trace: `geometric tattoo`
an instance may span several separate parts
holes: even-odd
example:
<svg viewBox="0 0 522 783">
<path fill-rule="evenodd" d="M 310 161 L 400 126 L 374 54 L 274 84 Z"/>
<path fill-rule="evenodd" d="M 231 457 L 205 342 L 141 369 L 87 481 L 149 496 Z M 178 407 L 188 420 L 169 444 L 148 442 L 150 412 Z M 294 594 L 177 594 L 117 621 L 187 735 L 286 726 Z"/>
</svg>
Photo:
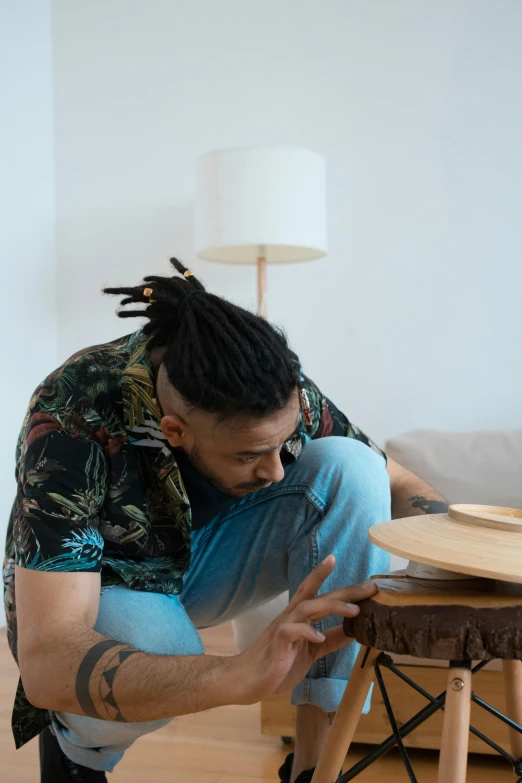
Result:
<svg viewBox="0 0 522 783">
<path fill-rule="evenodd" d="M 95 718 L 120 722 L 127 722 L 121 713 L 113 693 L 113 686 L 115 677 L 120 667 L 131 655 L 135 654 L 138 650 L 126 648 L 119 642 L 111 640 L 105 640 L 95 645 L 86 655 L 80 665 L 76 681 L 76 697 L 85 714 Z M 99 714 L 90 695 L 90 686 L 97 684 L 91 682 L 91 678 L 95 668 L 104 654 L 114 647 L 120 647 L 107 662 L 98 683 L 98 693 L 107 714 L 106 717 Z"/>
<path fill-rule="evenodd" d="M 414 496 L 409 499 L 412 503 L 413 508 L 421 509 L 425 514 L 435 514 L 446 513 L 450 506 L 444 501 L 433 499 L 428 499 L 422 496 Z"/>
</svg>

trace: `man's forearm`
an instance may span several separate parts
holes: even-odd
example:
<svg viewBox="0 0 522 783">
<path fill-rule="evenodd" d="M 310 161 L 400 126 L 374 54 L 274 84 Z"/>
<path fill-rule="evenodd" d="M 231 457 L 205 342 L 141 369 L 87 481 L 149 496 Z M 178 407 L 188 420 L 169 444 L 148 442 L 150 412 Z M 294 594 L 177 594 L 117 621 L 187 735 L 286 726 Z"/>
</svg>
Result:
<svg viewBox="0 0 522 783">
<path fill-rule="evenodd" d="M 411 509 L 408 515 L 421 514 L 438 514 L 447 512 L 449 507 L 445 499 L 431 487 L 425 483 L 426 490 L 423 495 L 413 495 L 408 500 L 411 505 Z"/>
<path fill-rule="evenodd" d="M 33 677 L 39 683 L 37 692 L 28 688 L 29 696 L 37 706 L 53 710 L 82 714 L 107 721 L 130 722 L 150 721 L 192 713 L 239 701 L 239 692 L 233 670 L 233 658 L 206 655 L 174 656 L 151 655 L 102 636 L 94 631 L 82 629 L 75 639 L 74 646 L 57 646 L 54 652 L 41 652 L 35 661 L 36 673 Z"/>
<path fill-rule="evenodd" d="M 444 497 L 427 483 L 411 472 L 403 469 L 403 474 L 400 481 L 392 483 L 392 517 L 396 519 L 416 515 L 445 513 L 448 509 L 448 505 Z"/>
</svg>

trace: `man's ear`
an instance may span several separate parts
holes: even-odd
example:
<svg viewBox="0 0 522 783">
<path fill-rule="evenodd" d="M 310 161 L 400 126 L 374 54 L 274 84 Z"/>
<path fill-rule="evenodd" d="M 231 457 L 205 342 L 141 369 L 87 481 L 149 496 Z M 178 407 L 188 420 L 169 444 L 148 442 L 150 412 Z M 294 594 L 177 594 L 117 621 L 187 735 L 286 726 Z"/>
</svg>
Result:
<svg viewBox="0 0 522 783">
<path fill-rule="evenodd" d="M 160 425 L 162 431 L 169 444 L 174 448 L 178 448 L 183 446 L 185 442 L 185 436 L 187 428 L 186 422 L 179 416 L 175 414 L 164 415 L 161 420 Z"/>
</svg>

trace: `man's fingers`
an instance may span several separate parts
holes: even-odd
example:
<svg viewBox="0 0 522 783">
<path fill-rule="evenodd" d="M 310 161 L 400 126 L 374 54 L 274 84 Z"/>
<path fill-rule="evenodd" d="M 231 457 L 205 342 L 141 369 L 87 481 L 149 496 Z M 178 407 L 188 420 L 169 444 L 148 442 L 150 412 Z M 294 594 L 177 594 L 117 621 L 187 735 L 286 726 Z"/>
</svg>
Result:
<svg viewBox="0 0 522 783">
<path fill-rule="evenodd" d="M 294 596 L 287 610 L 292 619 L 301 622 L 308 618 L 312 623 L 331 614 L 335 614 L 345 617 L 356 616 L 346 611 L 346 607 L 375 595 L 377 588 L 374 582 L 369 581 L 365 583 L 339 588 L 316 597 L 308 597 L 302 596 L 301 600 L 297 600 L 299 596 L 299 592 Z"/>
<path fill-rule="evenodd" d="M 303 640 L 320 644 L 325 641 L 326 636 L 306 623 L 287 622 L 281 624 L 278 629 L 278 635 L 279 639 L 287 643 L 295 643 Z"/>
<path fill-rule="evenodd" d="M 343 626 L 339 625 L 329 629 L 325 632 L 326 638 L 314 651 L 316 656 L 316 660 L 328 654 L 343 648 L 354 641 L 352 638 L 346 636 L 343 630 Z"/>
<path fill-rule="evenodd" d="M 333 590 L 327 593 L 322 594 L 321 598 L 330 597 L 330 598 L 343 600 L 347 602 L 357 602 L 369 598 L 377 592 L 377 586 L 375 582 L 371 580 L 369 580 L 363 583 L 351 585 Z"/>
<path fill-rule="evenodd" d="M 353 639 L 345 636 L 342 624 L 329 629 L 323 634 L 311 626 L 305 623 L 288 622 L 282 624 L 278 630 L 278 636 L 280 641 L 286 644 L 293 644 L 302 641 L 311 642 L 317 645 L 315 656 L 316 660 L 332 652 L 334 652 L 351 643 Z"/>
<path fill-rule="evenodd" d="M 288 618 L 290 621 L 315 623 L 326 617 L 333 615 L 344 617 L 354 617 L 358 615 L 360 610 L 357 605 L 335 598 L 331 598 L 328 594 L 323 596 L 305 601 L 300 602 L 289 614 Z"/>
<path fill-rule="evenodd" d="M 292 611 L 300 602 L 315 598 L 327 578 L 332 572 L 335 566 L 335 556 L 329 555 L 311 572 L 301 584 L 289 603 L 288 611 Z M 377 590 L 375 582 L 369 580 L 361 584 L 351 585 L 325 593 L 322 595 L 342 600 L 346 602 L 358 602 L 374 595 Z"/>
<path fill-rule="evenodd" d="M 321 587 L 326 579 L 332 572 L 335 566 L 335 559 L 334 555 L 329 555 L 305 578 L 297 590 L 289 604 L 289 610 L 292 610 L 299 602 L 315 597 Z"/>
</svg>

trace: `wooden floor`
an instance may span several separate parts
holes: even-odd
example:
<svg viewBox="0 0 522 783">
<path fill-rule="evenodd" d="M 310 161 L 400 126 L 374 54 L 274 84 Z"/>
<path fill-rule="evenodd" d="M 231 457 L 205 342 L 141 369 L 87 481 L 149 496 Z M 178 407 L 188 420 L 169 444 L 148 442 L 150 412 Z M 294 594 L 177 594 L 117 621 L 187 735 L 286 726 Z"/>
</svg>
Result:
<svg viewBox="0 0 522 783">
<path fill-rule="evenodd" d="M 143 737 L 130 749 L 109 779 L 110 783 L 278 783 L 277 770 L 288 751 L 278 739 L 261 735 L 259 728 L 259 706 L 246 707 L 232 706 L 177 719 L 161 730 Z M 16 752 L 10 730 L 11 707 L 17 680 L 17 670 L 8 650 L 5 630 L 0 630 L 0 783 L 40 783 L 36 739 Z M 475 756 L 470 759 L 467 783 L 512 783 L 515 779 L 511 770 L 501 759 Z M 407 783 L 408 777 L 397 754 L 391 753 L 356 778 L 363 783 Z M 207 652 L 214 654 L 231 654 L 234 650 L 231 627 L 227 625 L 202 632 Z M 419 783 L 436 783 L 437 753 L 413 750 L 411 757 Z M 367 748 L 360 746 L 350 753 L 347 763 L 353 763 Z"/>
</svg>

